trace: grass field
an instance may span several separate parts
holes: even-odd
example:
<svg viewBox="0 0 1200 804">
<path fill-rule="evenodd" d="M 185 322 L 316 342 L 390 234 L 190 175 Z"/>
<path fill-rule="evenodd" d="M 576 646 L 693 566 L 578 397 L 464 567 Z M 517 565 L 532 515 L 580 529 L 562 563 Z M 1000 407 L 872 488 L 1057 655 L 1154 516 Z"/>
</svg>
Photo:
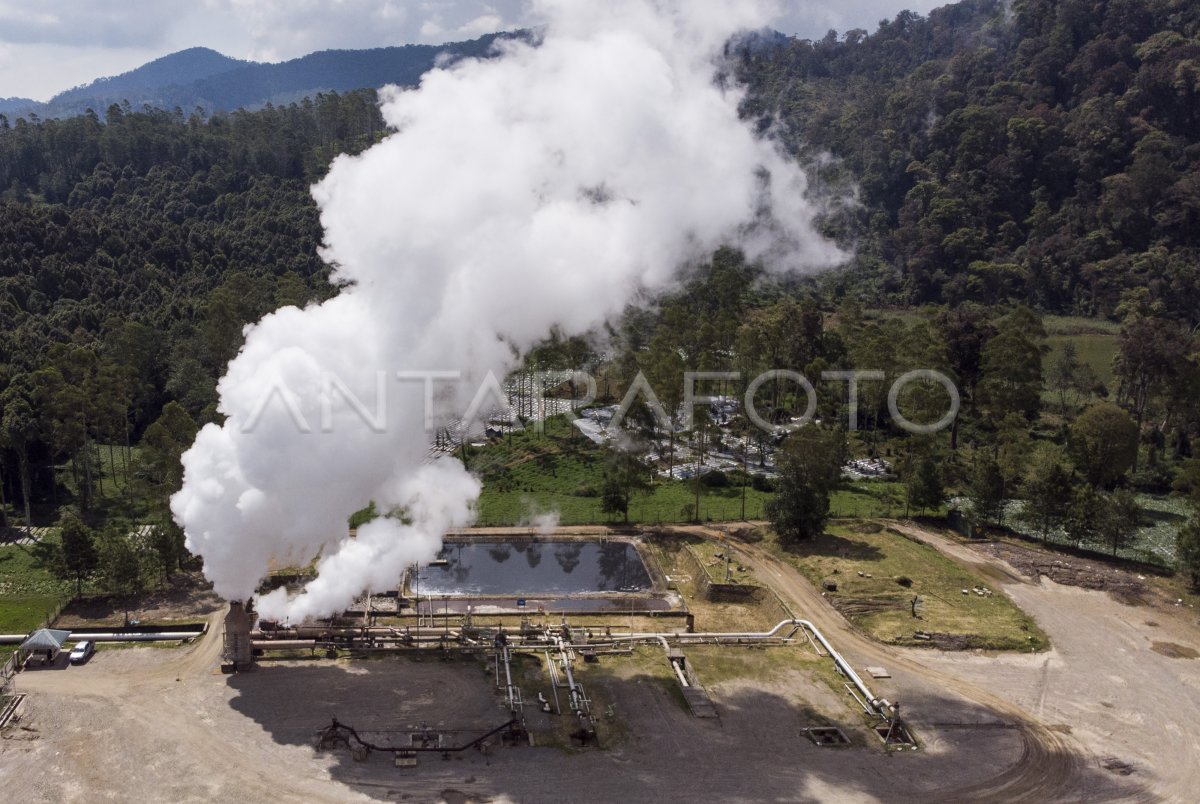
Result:
<svg viewBox="0 0 1200 804">
<path fill-rule="evenodd" d="M 667 538 L 657 537 L 647 547 L 664 572 L 676 579 L 676 588 L 684 598 L 688 609 L 695 617 L 695 628 L 699 631 L 746 631 L 765 630 L 775 625 L 779 619 L 775 612 L 752 600 L 736 602 L 716 602 L 708 601 L 698 593 L 698 579 L 694 577 L 695 565 L 684 553 L 685 547 L 703 555 L 711 554 L 711 549 L 705 546 L 714 544 L 695 537 L 677 535 Z"/>
<path fill-rule="evenodd" d="M 1063 316 L 1049 315 L 1043 317 L 1043 326 L 1048 336 L 1073 335 L 1116 335 L 1120 329 L 1119 323 L 1103 319 L 1087 318 L 1075 316 Z"/>
<path fill-rule="evenodd" d="M 558 512 L 560 524 L 568 525 L 620 523 L 622 517 L 602 512 L 599 498 L 578 496 L 570 490 L 578 475 L 564 481 L 563 475 L 554 476 L 531 473 L 518 489 L 504 490 L 486 482 L 480 498 L 478 525 L 483 526 L 501 526 L 527 523 L 537 514 L 550 511 Z M 831 514 L 840 517 L 898 516 L 904 512 L 903 486 L 898 483 L 872 481 L 848 485 L 836 491 L 831 498 Z M 656 524 L 693 521 L 692 511 L 696 501 L 694 488 L 684 482 L 659 480 L 649 494 L 636 494 L 630 506 L 629 519 L 631 523 Z M 773 494 L 746 488 L 744 511 L 741 487 L 705 488 L 700 496 L 699 519 L 705 521 L 726 521 L 764 518 L 765 504 Z M 601 469 L 597 468 L 592 476 L 599 483 Z"/>
<path fill-rule="evenodd" d="M 1061 354 L 1065 344 L 1070 343 L 1074 344 L 1080 362 L 1090 367 L 1099 381 L 1111 391 L 1115 386 L 1115 379 L 1113 371 L 1113 359 L 1119 349 L 1115 334 L 1093 333 L 1075 334 L 1051 335 L 1047 339 L 1046 343 L 1049 348 L 1043 359 L 1043 372 L 1047 377 L 1054 360 Z"/>
<path fill-rule="evenodd" d="M 719 583 L 727 582 L 748 585 L 759 585 L 753 573 L 740 562 L 735 544 L 721 544 L 711 541 L 702 541 L 689 544 L 688 547 L 708 576 L 711 581 Z"/>
<path fill-rule="evenodd" d="M 483 476 L 484 486 L 479 503 L 479 526 L 505 526 L 527 523 L 540 513 L 557 512 L 560 524 L 568 525 L 620 523 L 622 517 L 602 512 L 599 491 L 603 484 L 605 452 L 562 419 L 554 419 L 543 436 L 530 431 L 511 434 L 485 447 L 469 451 L 469 467 Z M 656 477 L 651 491 L 634 495 L 629 512 L 630 523 L 654 524 L 693 521 L 717 521 L 764 518 L 764 506 L 772 493 L 746 488 L 737 487 L 702 487 L 698 516 L 693 512 L 696 502 L 695 487 L 684 481 L 669 481 Z M 831 500 L 831 514 L 842 517 L 898 516 L 904 513 L 904 488 L 899 482 L 865 481 L 847 484 L 835 492 Z"/>
<path fill-rule="evenodd" d="M 1049 377 L 1050 368 L 1068 343 L 1074 345 L 1079 361 L 1093 371 L 1097 380 L 1112 393 L 1116 382 L 1113 369 L 1113 360 L 1119 349 L 1117 337 L 1120 330 L 1120 324 L 1108 320 L 1063 316 L 1045 316 L 1042 321 L 1047 334 L 1046 344 L 1048 348 L 1043 359 L 1043 375 Z M 1057 403 L 1058 398 L 1056 393 L 1048 389 L 1043 394 L 1043 399 L 1048 403 Z"/>
<path fill-rule="evenodd" d="M 69 593 L 71 585 L 53 577 L 48 570 L 37 562 L 32 548 L 21 545 L 0 545 L 0 598 L 56 596 Z M 58 537 L 52 531 L 46 540 L 51 541 Z"/>
<path fill-rule="evenodd" d="M 858 627 L 880 642 L 913 644 L 912 634 L 919 630 L 958 638 L 962 646 L 1023 651 L 1044 649 L 1049 642 L 1038 626 L 1003 594 L 993 589 L 991 596 L 980 596 L 971 591 L 977 586 L 991 589 L 990 582 L 965 570 L 933 548 L 886 529 L 835 524 L 818 540 L 786 549 L 774 544 L 778 554 L 791 562 L 817 586 L 827 579 L 837 582 L 837 590 L 828 596 Z M 925 601 L 918 620 L 912 617 L 910 602 L 915 594 Z M 902 577 L 912 581 L 906 588 L 896 581 Z"/>
<path fill-rule="evenodd" d="M 782 676 L 791 670 L 802 668 L 810 672 L 831 660 L 820 658 L 816 653 L 794 645 L 765 647 L 754 649 L 697 645 L 687 647 L 686 655 L 698 674 L 701 683 L 708 685 L 731 681 L 766 680 Z M 841 692 L 840 685 L 836 682 L 830 687 L 836 692 Z"/>
<path fill-rule="evenodd" d="M 621 523 L 620 515 L 607 514 L 601 511 L 599 497 L 580 497 L 552 488 L 554 478 L 543 478 L 541 482 L 533 483 L 519 491 L 500 491 L 485 485 L 479 504 L 478 526 L 501 526 L 527 523 L 538 513 L 557 512 L 560 524 L 569 525 Z M 635 495 L 630 506 L 629 519 L 631 523 L 654 524 L 690 521 L 694 518 L 691 513 L 696 501 L 694 491 L 683 483 L 676 481 L 657 484 L 650 493 Z M 743 518 L 741 488 L 721 489 L 705 489 L 700 498 L 700 519 L 714 521 L 735 520 Z M 750 489 L 746 489 L 745 519 L 760 519 L 763 515 L 765 502 L 770 495 Z"/>
<path fill-rule="evenodd" d="M 56 594 L 44 596 L 17 596 L 0 598 L 0 633 L 12 634 L 27 633 L 43 624 L 48 615 L 52 615 L 67 598 Z"/>
<path fill-rule="evenodd" d="M 833 517 L 840 518 L 894 517 L 902 515 L 905 510 L 905 489 L 902 483 L 894 481 L 869 480 L 844 484 L 831 495 L 830 512 Z"/>
<path fill-rule="evenodd" d="M 48 615 L 53 613 L 72 596 L 70 585 L 53 578 L 45 568 L 38 566 L 29 548 L 17 545 L 0 545 L 0 633 L 27 633 L 43 625 Z M 14 650 L 13 646 L 0 646 L 0 662 L 5 661 Z"/>
</svg>

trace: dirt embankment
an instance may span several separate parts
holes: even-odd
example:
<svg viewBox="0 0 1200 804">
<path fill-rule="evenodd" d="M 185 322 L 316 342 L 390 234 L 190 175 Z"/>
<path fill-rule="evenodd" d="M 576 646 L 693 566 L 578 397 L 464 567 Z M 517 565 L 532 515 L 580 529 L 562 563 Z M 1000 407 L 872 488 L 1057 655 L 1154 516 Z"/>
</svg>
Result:
<svg viewBox="0 0 1200 804">
<path fill-rule="evenodd" d="M 1036 580 L 1041 577 L 1045 577 L 1059 584 L 1093 590 L 1108 592 L 1118 601 L 1130 605 L 1142 605 L 1148 602 L 1151 591 L 1144 580 L 1128 570 L 1103 563 L 1099 561 L 1040 550 L 1004 542 L 988 542 L 971 545 L 975 550 L 1006 562 L 1027 577 Z"/>
</svg>

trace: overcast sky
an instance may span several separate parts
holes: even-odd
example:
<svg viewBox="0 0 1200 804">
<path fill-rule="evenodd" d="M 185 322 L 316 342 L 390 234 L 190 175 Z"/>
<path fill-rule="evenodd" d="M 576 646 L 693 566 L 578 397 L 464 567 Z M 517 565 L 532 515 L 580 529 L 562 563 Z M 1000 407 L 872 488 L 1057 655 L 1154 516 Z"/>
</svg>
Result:
<svg viewBox="0 0 1200 804">
<path fill-rule="evenodd" d="M 537 21 L 530 0 L 161 0 L 0 0 L 0 97 L 23 97 L 45 100 L 57 92 L 105 76 L 119 74 L 158 57 L 193 46 L 206 46 L 236 58 L 277 62 L 328 48 L 364 48 L 413 43 L 437 43 L 475 37 L 483 33 L 520 27 Z M 817 39 L 831 28 L 841 32 L 855 28 L 876 29 L 878 21 L 908 9 L 924 13 L 948 0 L 777 0 L 781 13 L 773 24 L 779 31 Z"/>
</svg>

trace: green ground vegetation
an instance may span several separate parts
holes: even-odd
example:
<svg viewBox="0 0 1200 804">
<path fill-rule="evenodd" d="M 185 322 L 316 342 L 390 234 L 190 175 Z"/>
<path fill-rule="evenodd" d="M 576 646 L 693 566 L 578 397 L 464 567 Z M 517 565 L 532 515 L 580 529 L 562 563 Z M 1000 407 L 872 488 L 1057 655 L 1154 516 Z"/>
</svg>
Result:
<svg viewBox="0 0 1200 804">
<path fill-rule="evenodd" d="M 54 578 L 47 569 L 39 564 L 29 547 L 22 545 L 2 545 L 0 549 L 0 633 L 12 634 L 27 633 L 43 625 L 72 596 L 72 584 Z M 14 650 L 14 646 L 0 646 L 0 662 L 5 661 Z"/>
<path fill-rule="evenodd" d="M 1046 351 L 1043 357 L 1043 373 L 1049 377 L 1054 362 L 1062 353 L 1065 344 L 1069 343 L 1074 346 L 1078 360 L 1092 371 L 1096 379 L 1107 389 L 1116 389 L 1116 380 L 1113 361 L 1119 352 L 1119 345 L 1116 334 L 1101 332 L 1085 332 L 1072 334 L 1050 335 L 1046 338 Z"/>
<path fill-rule="evenodd" d="M 481 447 L 467 448 L 467 465 L 484 479 L 484 488 L 479 500 L 479 526 L 518 525 L 545 511 L 557 511 L 561 525 L 620 523 L 622 516 L 601 511 L 601 495 L 605 466 L 605 450 L 585 437 L 562 416 L 548 421 L 543 434 L 530 430 L 508 434 Z M 649 492 L 634 494 L 629 510 L 630 523 L 665 523 L 695 520 L 696 487 L 693 483 L 656 477 Z M 739 486 L 712 487 L 700 486 L 698 519 L 716 521 L 742 519 L 743 488 Z M 746 519 L 760 518 L 769 493 L 748 487 L 744 489 Z"/>
<path fill-rule="evenodd" d="M 1048 337 L 1076 335 L 1117 335 L 1120 331 L 1120 326 L 1117 322 L 1102 318 L 1096 318 L 1079 316 L 1047 315 L 1043 317 L 1043 324 Z"/>
<path fill-rule="evenodd" d="M 1033 621 L 987 580 L 968 571 L 932 547 L 913 541 L 893 530 L 871 525 L 840 523 L 833 526 L 820 538 L 784 549 L 772 542 L 777 553 L 792 563 L 817 586 L 828 580 L 836 582 L 837 590 L 828 593 L 831 601 L 865 632 L 881 642 L 911 644 L 916 630 L 962 638 L 963 646 L 1007 650 L 1040 650 L 1048 647 L 1048 639 Z M 911 616 L 911 600 L 918 595 L 924 602 L 917 619 Z M 972 591 L 977 587 L 989 589 L 993 594 L 983 597 Z"/>
<path fill-rule="evenodd" d="M 142 449 L 136 445 L 127 449 L 123 446 L 108 444 L 94 444 L 90 447 L 92 478 L 91 504 L 95 506 L 97 516 L 113 515 L 135 511 L 144 516 L 148 512 L 143 498 L 144 488 L 138 481 Z M 77 500 L 84 494 L 84 480 L 80 472 L 69 464 L 55 465 L 54 470 L 57 483 L 70 499 Z"/>
<path fill-rule="evenodd" d="M 41 597 L 52 598 L 69 597 L 73 589 L 73 583 L 55 578 L 48 568 L 40 561 L 34 549 L 26 545 L 7 544 L 0 546 L 0 598 L 15 597 Z M 43 542 L 52 544 L 57 542 L 57 534 L 51 530 L 44 538 Z"/>
<path fill-rule="evenodd" d="M 832 493 L 830 503 L 830 515 L 837 518 L 859 518 L 900 516 L 905 510 L 905 489 L 901 482 L 878 480 L 863 480 L 865 481 L 844 482 Z"/>
<path fill-rule="evenodd" d="M 733 544 L 707 541 L 689 543 L 688 548 L 699 562 L 711 581 L 719 583 L 730 583 L 748 585 L 759 585 L 753 573 L 743 565 Z"/>
<path fill-rule="evenodd" d="M 702 684 L 707 685 L 739 680 L 768 681 L 779 677 L 791 670 L 811 671 L 830 659 L 817 655 L 801 636 L 801 642 L 791 645 L 750 647 L 742 646 L 733 647 L 708 645 L 685 646 L 684 652 Z"/>
<path fill-rule="evenodd" d="M 1177 562 L 1177 545 L 1176 536 L 1179 530 L 1193 515 L 1184 497 L 1174 495 L 1137 494 L 1136 501 L 1141 510 L 1139 526 L 1126 543 L 1117 550 L 1117 557 L 1157 565 L 1170 569 L 1175 567 Z M 1080 540 L 1060 528 L 1048 534 L 1044 541 L 1049 546 L 1058 545 L 1083 548 L 1096 552 L 1101 558 L 1112 554 L 1111 546 L 1097 540 Z M 1010 501 L 1005 505 L 1003 522 L 1005 527 L 1028 538 L 1042 540 L 1042 536 L 1021 516 L 1025 504 L 1020 501 Z"/>
</svg>

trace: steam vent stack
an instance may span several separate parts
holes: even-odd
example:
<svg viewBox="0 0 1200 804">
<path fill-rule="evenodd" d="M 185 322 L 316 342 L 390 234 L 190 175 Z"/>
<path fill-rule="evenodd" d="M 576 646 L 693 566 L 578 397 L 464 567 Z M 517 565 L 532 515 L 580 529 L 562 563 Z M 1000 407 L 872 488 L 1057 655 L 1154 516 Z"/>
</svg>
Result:
<svg viewBox="0 0 1200 804">
<path fill-rule="evenodd" d="M 227 672 L 234 672 L 250 668 L 252 664 L 252 652 L 251 631 L 253 624 L 253 616 L 250 602 L 231 601 L 230 608 L 224 622 L 224 650 L 223 655 L 226 663 L 223 669 Z"/>
</svg>

